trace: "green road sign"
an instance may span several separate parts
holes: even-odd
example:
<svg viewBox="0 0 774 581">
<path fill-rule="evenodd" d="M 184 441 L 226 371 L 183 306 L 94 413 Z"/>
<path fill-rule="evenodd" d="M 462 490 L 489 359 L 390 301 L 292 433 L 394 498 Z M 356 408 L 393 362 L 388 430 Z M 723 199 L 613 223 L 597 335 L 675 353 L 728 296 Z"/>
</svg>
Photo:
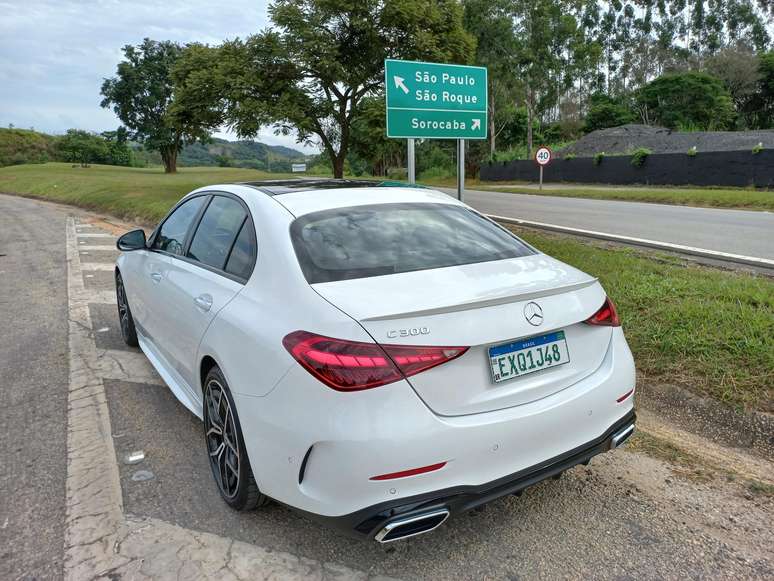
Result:
<svg viewBox="0 0 774 581">
<path fill-rule="evenodd" d="M 478 67 L 408 61 L 389 60 L 385 61 L 387 136 L 393 138 L 481 139 L 487 138 L 487 68 Z"/>
</svg>

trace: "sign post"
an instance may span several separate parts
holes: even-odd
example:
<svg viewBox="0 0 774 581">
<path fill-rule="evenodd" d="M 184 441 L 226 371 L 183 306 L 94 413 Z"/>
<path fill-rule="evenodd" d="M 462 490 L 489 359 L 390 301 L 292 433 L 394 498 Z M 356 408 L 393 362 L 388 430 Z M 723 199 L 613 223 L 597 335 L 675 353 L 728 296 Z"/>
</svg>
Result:
<svg viewBox="0 0 774 581">
<path fill-rule="evenodd" d="M 414 139 L 455 139 L 459 141 L 457 148 L 458 176 L 458 198 L 462 199 L 464 188 L 464 139 L 486 139 L 488 123 L 487 112 L 487 68 L 389 59 L 385 63 L 386 124 L 388 138 L 408 138 L 408 179 L 413 184 L 414 171 Z"/>
<path fill-rule="evenodd" d="M 539 166 L 539 190 L 542 191 L 543 181 L 543 168 L 549 164 L 552 158 L 552 153 L 550 149 L 546 146 L 542 146 L 537 149 L 535 156 L 535 161 Z"/>
<path fill-rule="evenodd" d="M 407 140 L 407 160 L 408 158 L 407 176 L 409 184 L 415 184 L 415 141 L 412 137 Z"/>
</svg>

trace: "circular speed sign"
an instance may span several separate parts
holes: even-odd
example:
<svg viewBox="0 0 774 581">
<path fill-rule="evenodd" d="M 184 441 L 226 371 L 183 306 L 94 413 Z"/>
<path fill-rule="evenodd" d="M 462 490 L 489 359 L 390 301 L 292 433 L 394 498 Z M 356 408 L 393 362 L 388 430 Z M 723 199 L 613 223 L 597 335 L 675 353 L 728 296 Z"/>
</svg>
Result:
<svg viewBox="0 0 774 581">
<path fill-rule="evenodd" d="M 537 149 L 535 156 L 535 160 L 539 165 L 544 166 L 549 164 L 551 160 L 552 156 L 552 152 L 547 146 L 542 146 Z"/>
</svg>

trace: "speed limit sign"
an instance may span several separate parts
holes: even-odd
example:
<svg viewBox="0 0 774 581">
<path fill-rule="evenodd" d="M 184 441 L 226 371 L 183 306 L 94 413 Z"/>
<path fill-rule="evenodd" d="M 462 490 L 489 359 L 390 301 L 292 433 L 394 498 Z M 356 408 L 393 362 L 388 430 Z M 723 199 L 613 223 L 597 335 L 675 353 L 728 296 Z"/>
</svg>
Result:
<svg viewBox="0 0 774 581">
<path fill-rule="evenodd" d="M 547 146 L 542 146 L 537 149 L 535 156 L 535 160 L 540 166 L 544 166 L 549 164 L 551 160 L 552 156 L 552 152 Z"/>
</svg>

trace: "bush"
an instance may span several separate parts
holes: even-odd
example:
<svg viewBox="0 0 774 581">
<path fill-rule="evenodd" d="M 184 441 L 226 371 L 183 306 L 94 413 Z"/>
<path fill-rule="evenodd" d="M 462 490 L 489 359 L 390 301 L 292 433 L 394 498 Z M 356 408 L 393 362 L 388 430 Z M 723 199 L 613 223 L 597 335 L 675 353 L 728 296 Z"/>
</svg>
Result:
<svg viewBox="0 0 774 581">
<path fill-rule="evenodd" d="M 757 145 L 752 148 L 752 154 L 755 155 L 759 154 L 764 148 L 762 142 L 759 142 Z"/>
<path fill-rule="evenodd" d="M 695 157 L 697 154 L 697 150 L 696 146 L 692 146 L 687 152 L 687 155 L 691 157 Z"/>
<path fill-rule="evenodd" d="M 605 152 L 600 152 L 596 154 L 595 155 L 593 159 L 593 164 L 597 166 L 601 164 L 605 156 Z"/>
<path fill-rule="evenodd" d="M 564 160 L 571 160 L 576 158 L 576 154 L 572 153 L 570 153 L 564 156 Z"/>
<path fill-rule="evenodd" d="M 647 148 L 637 148 L 632 154 L 631 164 L 636 167 L 641 167 L 645 162 L 647 158 L 653 152 Z"/>
<path fill-rule="evenodd" d="M 637 118 L 633 111 L 624 102 L 614 99 L 603 93 L 596 93 L 590 97 L 589 106 L 589 110 L 585 120 L 584 131 L 588 133 L 596 130 L 619 126 L 634 122 Z"/>
</svg>

